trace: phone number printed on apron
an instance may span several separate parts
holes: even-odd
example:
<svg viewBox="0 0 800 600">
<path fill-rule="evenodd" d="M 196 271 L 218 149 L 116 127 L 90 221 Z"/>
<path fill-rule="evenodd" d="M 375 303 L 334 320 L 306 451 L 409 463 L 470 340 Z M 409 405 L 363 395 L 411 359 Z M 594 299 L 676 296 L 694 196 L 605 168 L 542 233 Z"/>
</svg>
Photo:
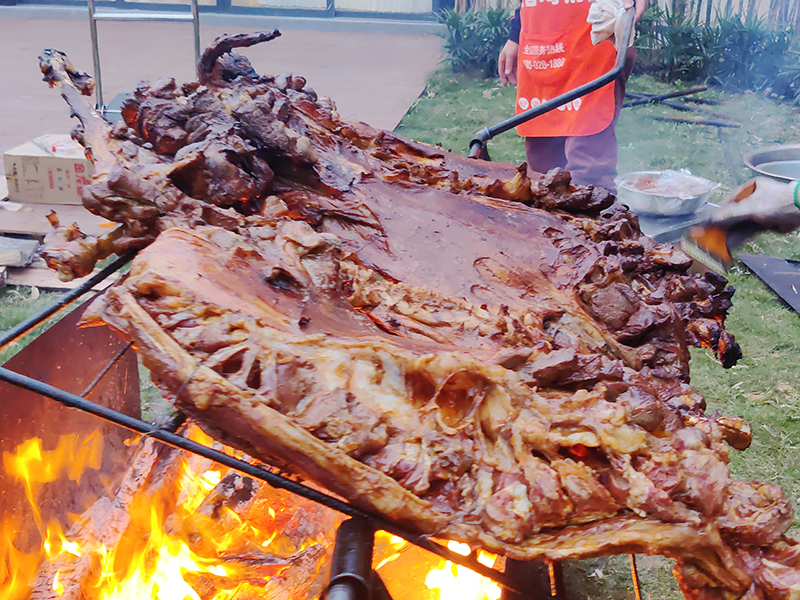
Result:
<svg viewBox="0 0 800 600">
<path fill-rule="evenodd" d="M 564 44 L 560 42 L 552 44 L 525 44 L 522 49 L 522 56 L 544 57 L 548 55 L 563 55 L 565 51 Z M 565 66 L 567 59 L 563 56 L 546 59 L 542 59 L 536 60 L 523 58 L 523 65 L 528 70 L 536 70 L 559 69 Z"/>
<path fill-rule="evenodd" d="M 527 70 L 542 70 L 562 68 L 566 63 L 566 58 L 554 58 L 549 60 L 523 60 L 523 64 Z"/>
<path fill-rule="evenodd" d="M 529 100 L 521 96 L 518 100 L 519 107 L 524 111 L 530 108 L 534 108 L 548 101 L 545 99 L 533 98 Z M 557 108 L 557 109 L 562 112 L 566 110 L 573 111 L 578 111 L 582 104 L 582 98 L 577 98 Z"/>
</svg>

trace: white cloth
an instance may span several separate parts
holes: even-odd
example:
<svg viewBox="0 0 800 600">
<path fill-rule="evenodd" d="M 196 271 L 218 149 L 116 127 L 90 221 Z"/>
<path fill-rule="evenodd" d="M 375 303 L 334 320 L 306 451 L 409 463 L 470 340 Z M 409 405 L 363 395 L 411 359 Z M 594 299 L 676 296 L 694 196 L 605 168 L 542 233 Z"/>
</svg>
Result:
<svg viewBox="0 0 800 600">
<path fill-rule="evenodd" d="M 593 44 L 596 45 L 609 38 L 615 46 L 618 52 L 620 51 L 619 44 L 623 37 L 623 33 L 622 29 L 623 23 L 622 15 L 624 14 L 625 10 L 622 0 L 590 0 L 591 4 L 587 18 L 587 22 L 592 25 L 591 30 L 591 39 Z M 631 35 L 630 45 L 633 46 L 633 35 Z"/>
</svg>

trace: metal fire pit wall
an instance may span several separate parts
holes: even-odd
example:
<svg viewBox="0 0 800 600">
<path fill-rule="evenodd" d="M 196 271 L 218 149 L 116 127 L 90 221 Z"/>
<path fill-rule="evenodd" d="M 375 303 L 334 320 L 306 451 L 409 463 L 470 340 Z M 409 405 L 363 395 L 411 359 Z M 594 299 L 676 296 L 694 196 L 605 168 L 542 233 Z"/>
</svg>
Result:
<svg viewBox="0 0 800 600">
<path fill-rule="evenodd" d="M 101 469 L 86 469 L 78 482 L 69 480 L 66 476 L 41 486 L 37 496 L 44 523 L 57 519 L 65 529 L 69 526 L 68 515 L 82 512 L 108 490 L 103 481 L 116 480 L 128 465 L 132 450 L 123 443 L 131 434 L 109 423 L 98 420 L 82 412 L 70 410 L 35 393 L 0 381 L 0 454 L 12 452 L 25 440 L 40 437 L 43 451 L 53 450 L 63 435 L 75 434 L 80 440 L 97 430 L 103 438 Z M 104 368 L 127 345 L 107 327 L 79 328 L 77 324 L 83 311 L 79 309 L 66 317 L 27 346 L 4 365 L 9 369 L 79 395 L 93 382 Z M 139 379 L 135 352 L 126 352 L 108 371 L 87 396 L 101 405 L 135 416 L 139 415 Z M 18 523 L 19 540 L 25 546 L 18 549 L 27 553 L 40 546 L 41 541 L 22 482 L 4 475 L 0 480 L 0 510 L 5 520 Z"/>
<path fill-rule="evenodd" d="M 0 368 L 0 418 L 22 431 L 20 424 L 27 423 L 36 431 L 46 431 L 45 426 L 36 424 L 34 415 L 47 413 L 51 428 L 58 434 L 66 432 L 73 419 L 88 433 L 100 427 L 109 446 L 109 467 L 119 473 L 127 465 L 129 454 L 121 442 L 130 436 L 112 424 L 152 437 L 168 445 L 197 454 L 265 482 L 275 488 L 285 490 L 326 506 L 359 521 L 358 527 L 386 531 L 453 563 L 463 566 L 498 583 L 520 599 L 564 598 L 558 564 L 550 565 L 551 595 L 531 589 L 530 582 L 486 566 L 480 563 L 475 552 L 465 557 L 422 535 L 410 532 L 381 517 L 281 475 L 274 468 L 241 460 L 140 420 L 138 378 L 135 354 L 107 327 L 79 329 L 77 325 L 83 311 L 77 309 Z M 132 253 L 119 259 L 76 289 L 0 337 L 0 349 L 23 337 L 40 325 L 51 315 L 72 303 L 97 283 L 123 267 L 133 257 Z M 5 416 L 6 397 L 20 396 L 27 411 L 17 407 L 18 414 Z M 388 594 L 376 576 L 371 589 L 373 600 L 388 600 Z M 66 491 L 52 495 L 54 508 L 42 516 L 57 515 L 57 507 L 71 495 Z M 641 600 L 634 555 L 631 554 L 634 590 L 637 600 Z M 11 506 L 13 494 L 0 495 L 0 507 Z M 63 515 L 79 510 L 62 506 Z M 45 397 L 56 401 L 60 406 L 44 401 Z M 100 417 L 105 423 L 92 419 L 90 415 Z M 99 402 L 88 401 L 87 396 L 95 397 Z M 12 451 L 16 444 L 8 442 Z M 70 412 L 66 407 L 79 409 Z"/>
</svg>

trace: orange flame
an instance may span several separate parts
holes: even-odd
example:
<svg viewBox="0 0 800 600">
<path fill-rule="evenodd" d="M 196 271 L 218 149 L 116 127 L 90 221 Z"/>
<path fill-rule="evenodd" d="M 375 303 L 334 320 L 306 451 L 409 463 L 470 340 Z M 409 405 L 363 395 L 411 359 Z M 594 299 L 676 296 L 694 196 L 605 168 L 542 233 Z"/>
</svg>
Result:
<svg viewBox="0 0 800 600">
<path fill-rule="evenodd" d="M 69 479 L 79 483 L 83 472 L 87 468 L 98 469 L 102 458 L 103 442 L 99 432 L 95 431 L 82 441 L 75 433 L 61 436 L 56 448 L 51 451 L 42 450 L 42 440 L 38 438 L 31 438 L 20 444 L 13 453 L 3 453 L 3 464 L 5 472 L 10 476 L 23 482 L 27 499 L 31 506 L 37 523 L 41 527 L 41 515 L 35 499 L 35 492 L 41 484 L 53 482 L 65 473 Z"/>
<path fill-rule="evenodd" d="M 235 571 L 250 568 L 248 563 L 226 562 L 229 554 L 264 551 L 278 535 L 278 531 L 259 531 L 225 505 L 211 516 L 204 517 L 198 509 L 227 473 L 227 469 L 196 457 L 182 456 L 171 492 L 151 497 L 145 490 L 134 497 L 129 506 L 124 507 L 130 517 L 121 536 L 112 547 L 106 547 L 103 530 L 94 535 L 65 533 L 56 520 L 43 527 L 37 496 L 40 486 L 64 477 L 79 482 L 84 469 L 100 467 L 102 456 L 102 436 L 96 432 L 82 440 L 76 435 L 62 435 L 55 450 L 43 450 L 41 440 L 34 438 L 21 443 L 14 451 L 3 454 L 3 466 L 7 475 L 21 482 L 43 540 L 38 552 L 24 553 L 18 549 L 18 524 L 5 520 L 0 527 L 0 599 L 21 600 L 29 597 L 35 580 L 41 582 L 43 572 L 50 576 L 49 585 L 58 598 L 69 589 L 71 598 L 75 591 L 75 582 L 71 580 L 76 564 L 88 564 L 90 573 L 79 581 L 79 596 L 88 600 L 138 600 L 157 599 L 228 600 L 236 597 L 243 586 L 263 586 L 271 576 L 282 571 L 279 556 L 275 567 L 269 567 L 270 575 L 255 578 Z M 192 428 L 191 438 L 208 445 L 214 442 L 197 428 Z M 269 514 L 273 520 L 277 514 L 270 507 Z"/>
<path fill-rule="evenodd" d="M 45 581 L 53 597 L 92 600 L 226 600 L 253 595 L 271 597 L 270 584 L 288 568 L 288 558 L 320 542 L 330 547 L 336 520 L 322 520 L 318 532 L 295 514 L 297 500 L 275 491 L 265 493 L 268 505 L 237 512 L 223 502 L 215 503 L 226 483 L 235 479 L 226 468 L 196 456 L 177 454 L 169 484 L 152 494 L 150 486 L 137 493 L 121 510 L 126 516 L 123 530 L 115 536 L 102 529 L 102 525 L 81 529 L 88 517 L 76 517 L 76 524 L 66 532 L 56 520 L 45 525 L 36 499 L 41 486 L 65 477 L 78 482 L 86 469 L 98 469 L 102 463 L 103 445 L 99 431 L 81 440 L 77 435 L 63 435 L 54 450 L 43 450 L 41 439 L 29 439 L 2 457 L 7 475 L 22 483 L 42 539 L 40 550 L 28 553 L 19 550 L 18 524 L 6 519 L 0 525 L 0 597 L 4 600 L 24 600 Z M 386 575 L 395 568 L 393 595 L 400 600 L 438 593 L 440 600 L 497 600 L 501 594 L 498 585 L 465 568 L 448 563 L 386 532 L 376 533 L 375 568 Z M 206 445 L 219 445 L 194 426 L 187 437 Z M 478 561 L 494 566 L 495 556 L 478 552 Z M 470 548 L 450 541 L 447 547 L 469 555 Z M 252 565 L 259 557 L 268 557 L 258 568 Z M 414 575 L 404 572 L 409 562 L 413 565 Z M 296 591 L 291 597 L 306 598 L 305 594 Z M 75 573 L 84 568 L 83 576 L 76 579 Z M 423 582 L 432 591 L 424 592 Z M 286 534 L 290 529 L 298 535 Z"/>
<path fill-rule="evenodd" d="M 440 593 L 439 600 L 499 600 L 501 593 L 501 587 L 491 580 L 478 574 L 467 568 L 448 561 L 442 561 L 441 567 L 430 571 L 425 581 L 426 585 L 431 589 L 438 589 Z M 497 559 L 496 555 L 479 550 L 477 554 L 477 561 L 488 567 L 493 567 Z M 471 550 L 468 545 L 450 540 L 446 546 L 451 550 L 464 556 L 470 555 Z"/>
</svg>

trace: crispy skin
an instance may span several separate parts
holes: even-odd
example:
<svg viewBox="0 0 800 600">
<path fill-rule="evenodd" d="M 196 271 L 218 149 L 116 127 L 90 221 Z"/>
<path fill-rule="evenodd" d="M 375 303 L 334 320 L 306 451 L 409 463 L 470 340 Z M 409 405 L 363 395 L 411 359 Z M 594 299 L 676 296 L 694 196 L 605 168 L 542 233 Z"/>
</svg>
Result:
<svg viewBox="0 0 800 600">
<path fill-rule="evenodd" d="M 298 76 L 259 77 L 245 59 L 224 51 L 274 37 L 274 32 L 217 40 L 199 67 L 200 82 L 178 87 L 171 79 L 141 86 L 122 111 L 126 124 L 103 130 L 91 112 L 75 110 L 89 135 L 82 138 L 93 155 L 107 157 L 84 201 L 89 209 L 123 223 L 117 238 L 93 242 L 62 226 L 50 240 L 49 259 L 67 277 L 85 272 L 98 257 L 129 247 L 144 247 L 127 277 L 98 300 L 92 315 L 132 339 L 159 386 L 211 434 L 260 458 L 301 474 L 356 503 L 419 532 L 457 539 L 520 559 L 588 557 L 627 551 L 674 556 L 681 586 L 691 598 L 786 598 L 798 589 L 797 545 L 784 535 L 792 519 L 791 505 L 777 486 L 729 479 L 728 445 L 746 449 L 751 434 L 741 419 L 704 415 L 705 401 L 688 385 L 688 344 L 708 344 L 729 365 L 739 356 L 738 347 L 721 325 L 733 294 L 721 277 L 690 275 L 690 258 L 640 235 L 636 218 L 603 190 L 572 185 L 568 174 L 558 169 L 532 182 L 523 168 L 473 161 L 360 124 L 341 122 L 330 99 L 318 98 Z M 73 80 L 59 73 L 52 54 L 42 60 L 50 81 L 69 91 Z"/>
</svg>

